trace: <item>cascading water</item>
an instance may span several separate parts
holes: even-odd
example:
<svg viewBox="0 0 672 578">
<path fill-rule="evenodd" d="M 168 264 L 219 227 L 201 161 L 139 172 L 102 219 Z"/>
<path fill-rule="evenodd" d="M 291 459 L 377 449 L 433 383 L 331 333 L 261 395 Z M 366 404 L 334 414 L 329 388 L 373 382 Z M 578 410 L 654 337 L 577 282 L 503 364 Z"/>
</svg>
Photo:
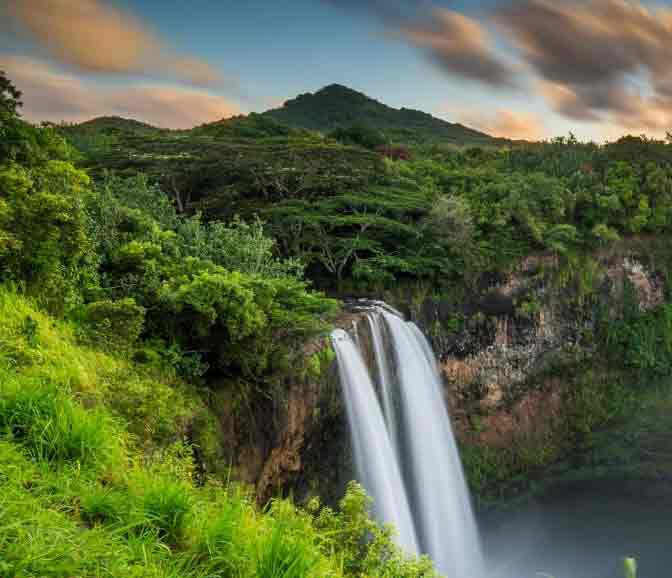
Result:
<svg viewBox="0 0 672 578">
<path fill-rule="evenodd" d="M 392 388 L 394 384 L 390 364 L 386 354 L 382 323 L 382 315 L 374 312 L 367 315 L 375 357 L 377 372 L 379 389 L 381 393 L 384 415 L 387 428 L 397 459 L 400 457 L 398 443 L 399 445 L 399 432 L 397 424 L 397 414 L 395 400 L 395 393 Z"/>
<path fill-rule="evenodd" d="M 409 547 L 408 536 L 412 536 L 420 551 L 429 555 L 439 570 L 452 578 L 480 578 L 485 574 L 478 533 L 458 451 L 446 408 L 435 358 L 430 345 L 417 327 L 383 308 L 377 308 L 368 314 L 369 323 L 386 420 L 384 420 L 369 374 L 358 349 L 345 332 L 338 330 L 333 335 L 352 435 L 356 463 L 361 481 L 374 500 L 375 514 L 381 522 L 391 522 L 397 527 L 399 544 L 412 554 L 417 553 L 418 548 Z M 392 355 L 387 355 L 380 319 L 384 320 L 392 347 Z M 391 370 L 390 357 L 396 371 Z"/>
<path fill-rule="evenodd" d="M 409 487 L 422 551 L 427 552 L 440 570 L 449 576 L 459 578 L 472 578 L 483 576 L 482 557 L 477 529 L 458 451 L 447 412 L 434 356 L 429 344 L 416 326 L 388 313 L 383 313 L 390 333 L 401 395 L 406 447 L 411 461 Z"/>
<path fill-rule="evenodd" d="M 336 353 L 344 395 L 357 469 L 362 483 L 374 500 L 374 512 L 379 522 L 392 524 L 396 529 L 398 543 L 409 553 L 418 554 L 419 550 L 411 513 L 395 453 L 385 426 L 385 422 L 367 369 L 358 348 L 348 334 L 341 330 L 337 330 L 331 335 Z"/>
</svg>

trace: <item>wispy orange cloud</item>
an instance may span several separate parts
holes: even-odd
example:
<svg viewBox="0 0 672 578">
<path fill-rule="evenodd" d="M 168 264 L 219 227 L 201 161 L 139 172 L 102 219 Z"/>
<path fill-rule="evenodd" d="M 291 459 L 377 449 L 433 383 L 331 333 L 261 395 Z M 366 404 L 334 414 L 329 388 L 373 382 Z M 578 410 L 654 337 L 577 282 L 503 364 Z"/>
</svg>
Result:
<svg viewBox="0 0 672 578">
<path fill-rule="evenodd" d="M 202 123 L 229 117 L 240 113 L 239 107 L 221 97 L 198 90 L 187 89 L 175 86 L 151 85 L 106 90 L 95 84 L 86 82 L 57 70 L 44 63 L 26 57 L 0 56 L 0 66 L 23 92 L 24 116 L 30 121 L 78 122 L 102 115 L 115 115 L 134 118 L 160 127 L 173 128 L 189 128 Z"/>
<path fill-rule="evenodd" d="M 496 21 L 502 31 L 508 34 L 538 79 L 541 93 L 558 114 L 580 121 L 599 121 L 618 124 L 639 124 L 643 127 L 659 127 L 669 119 L 672 103 L 672 9 L 646 6 L 638 0 L 521 0 L 497 10 Z M 650 96 L 642 96 L 642 82 Z M 632 80 L 639 77 L 639 85 Z"/>
<path fill-rule="evenodd" d="M 513 70 L 495 51 L 485 30 L 479 22 L 460 13 L 445 9 L 435 9 L 431 20 L 404 26 L 402 30 L 405 37 L 411 42 L 426 51 L 448 73 L 499 87 L 511 87 L 515 85 Z"/>
<path fill-rule="evenodd" d="M 27 34 L 53 58 L 80 71 L 113 74 L 137 74 L 155 76 L 168 76 L 180 81 L 202 86 L 212 85 L 221 82 L 221 76 L 212 66 L 198 59 L 175 52 L 149 30 L 132 14 L 106 4 L 101 0 L 8 0 L 5 6 L 6 13 Z"/>
<path fill-rule="evenodd" d="M 546 128 L 542 120 L 534 114 L 521 112 L 515 112 L 503 109 L 498 110 L 491 114 L 484 114 L 475 110 L 457 109 L 448 106 L 445 110 L 455 116 L 461 123 L 496 137 L 518 140 L 538 141 L 547 137 Z"/>
</svg>

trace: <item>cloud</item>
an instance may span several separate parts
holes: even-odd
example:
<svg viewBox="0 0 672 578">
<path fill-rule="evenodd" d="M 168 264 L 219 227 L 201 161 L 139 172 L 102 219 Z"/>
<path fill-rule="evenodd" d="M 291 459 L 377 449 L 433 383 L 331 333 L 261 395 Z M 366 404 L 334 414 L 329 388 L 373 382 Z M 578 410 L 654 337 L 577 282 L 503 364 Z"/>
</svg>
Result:
<svg viewBox="0 0 672 578">
<path fill-rule="evenodd" d="M 432 20 L 425 23 L 404 26 L 402 30 L 407 39 L 424 50 L 448 73 L 498 87 L 511 87 L 515 85 L 513 69 L 496 54 L 485 31 L 478 22 L 460 13 L 444 9 L 435 9 Z"/>
<path fill-rule="evenodd" d="M 328 4 L 339 8 L 375 16 L 388 26 L 395 33 L 394 37 L 400 37 L 421 49 L 448 74 L 499 87 L 510 87 L 515 85 L 513 72 L 507 63 L 496 54 L 485 31 L 477 21 L 455 11 L 435 7 L 430 0 L 323 0 Z"/>
<path fill-rule="evenodd" d="M 546 138 L 546 128 L 542 120 L 534 114 L 528 113 L 515 112 L 503 109 L 498 110 L 491 114 L 485 114 L 472 110 L 458 110 L 452 109 L 453 114 L 465 125 L 496 137 L 520 140 L 538 141 Z M 450 108 L 445 109 L 451 113 Z"/>
<path fill-rule="evenodd" d="M 236 106 L 223 98 L 202 91 L 173 86 L 151 85 L 123 88 L 105 89 L 56 70 L 41 62 L 26 57 L 0 56 L 0 66 L 24 94 L 22 99 L 24 103 L 23 114 L 29 120 L 36 122 L 45 120 L 54 121 L 78 122 L 102 115 L 114 115 L 134 118 L 157 126 L 169 128 L 190 128 L 196 125 L 234 115 L 240 112 Z"/>
<path fill-rule="evenodd" d="M 576 1 L 524 0 L 498 10 L 495 17 L 501 30 L 507 33 L 539 80 L 540 92 L 558 113 L 578 121 L 600 121 L 629 124 L 643 122 L 642 127 L 660 127 L 672 105 L 672 10 L 668 8 L 649 8 L 634 0 L 596 0 Z"/>
<path fill-rule="evenodd" d="M 9 0 L 5 7 L 6 14 L 34 41 L 53 58 L 59 62 L 86 72 L 127 75 L 132 74 L 167 76 L 191 84 L 204 86 L 217 84 L 222 80 L 219 73 L 207 63 L 189 56 L 177 53 L 167 46 L 131 14 L 106 4 L 101 0 Z"/>
</svg>

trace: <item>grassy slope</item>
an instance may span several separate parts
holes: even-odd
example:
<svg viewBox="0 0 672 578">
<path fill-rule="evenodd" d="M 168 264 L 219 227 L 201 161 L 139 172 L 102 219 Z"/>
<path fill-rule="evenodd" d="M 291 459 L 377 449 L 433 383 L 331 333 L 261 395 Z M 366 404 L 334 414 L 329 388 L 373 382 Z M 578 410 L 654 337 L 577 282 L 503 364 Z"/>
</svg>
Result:
<svg viewBox="0 0 672 578">
<path fill-rule="evenodd" d="M 123 360 L 76 345 L 72 327 L 52 320 L 16 294 L 0 288 L 0 474 L 0 576 L 119 576 L 268 576 L 339 575 L 336 563 L 317 551 L 315 533 L 306 515 L 299 515 L 289 503 L 279 502 L 266 514 L 259 513 L 245 495 L 210 484 L 196 489 L 192 482 L 194 472 L 189 449 L 179 441 L 181 424 L 198 410 L 198 400 L 171 376 L 132 366 Z M 295 563 L 296 574 L 268 570 L 281 559 Z M 301 568 L 310 568 L 309 574 L 297 572 Z"/>
</svg>

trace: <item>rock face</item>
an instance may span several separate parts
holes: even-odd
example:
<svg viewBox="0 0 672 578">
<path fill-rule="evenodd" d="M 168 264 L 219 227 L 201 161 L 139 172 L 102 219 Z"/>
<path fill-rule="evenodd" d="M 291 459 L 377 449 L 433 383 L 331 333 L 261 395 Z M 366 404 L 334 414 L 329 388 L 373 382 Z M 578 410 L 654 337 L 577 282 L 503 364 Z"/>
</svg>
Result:
<svg viewBox="0 0 672 578">
<path fill-rule="evenodd" d="M 220 461 L 231 467 L 233 479 L 251 486 L 262 504 L 275 496 L 290 493 L 299 499 L 304 499 L 317 492 L 326 503 L 334 503 L 342 496 L 346 483 L 354 476 L 350 456 L 346 418 L 342 404 L 339 380 L 328 338 L 324 337 L 307 344 L 302 354 L 308 361 L 305 370 L 277 385 L 282 394 L 256 395 L 254 403 L 241 406 L 230 399 L 224 387 L 212 403 L 219 420 L 220 437 L 224 442 Z M 362 322 L 362 315 L 346 313 L 337 320 L 338 327 L 349 330 Z"/>
<path fill-rule="evenodd" d="M 424 293 L 384 295 L 385 300 L 414 321 L 428 334 L 439 359 L 454 426 L 463 445 L 508 452 L 516 462 L 516 455 L 536 455 L 535 460 L 551 461 L 565 431 L 563 426 L 568 410 L 569 384 L 560 371 L 548 371 L 563 365 L 565 357 L 594 349 L 593 331 L 600 315 L 617 316 L 627 295 L 645 312 L 664 302 L 664 285 L 660 275 L 643 265 L 633 250 L 613 251 L 609 254 L 593 256 L 568 267 L 552 256 L 532 256 L 525 259 L 513 271 L 489 280 L 460 299 L 447 300 Z M 224 447 L 221 459 L 232 467 L 234 478 L 253 485 L 261 503 L 280 493 L 291 493 L 300 499 L 318 492 L 328 503 L 338 500 L 346 482 L 354 476 L 345 415 L 335 363 L 327 357 L 330 350 L 328 338 L 306 345 L 304 357 L 321 360 L 314 369 L 279 385 L 283 395 L 256 396 L 254 407 L 241 407 L 222 393 L 215 400 Z M 373 366 L 373 354 L 364 313 L 345 313 L 336 324 L 358 336 L 365 359 Z"/>
<path fill-rule="evenodd" d="M 597 256 L 582 263 L 573 271 L 564 270 L 556 258 L 549 256 L 528 257 L 511 273 L 490 283 L 481 293 L 472 295 L 470 301 L 460 304 L 445 303 L 431 298 L 408 310 L 408 314 L 427 332 L 439 357 L 446 388 L 446 395 L 457 431 L 464 443 L 499 448 L 517 446 L 538 448 L 551 446 L 554 437 L 562 434 L 566 385 L 561 376 L 551 375 L 548 369 L 554 365 L 562 365 L 564 356 L 577 351 L 589 351 L 594 347 L 593 332 L 599 315 L 615 316 L 623 306 L 625 286 L 641 311 L 650 310 L 664 302 L 664 284 L 657 272 L 648 270 L 636 256 L 627 253 Z"/>
</svg>

